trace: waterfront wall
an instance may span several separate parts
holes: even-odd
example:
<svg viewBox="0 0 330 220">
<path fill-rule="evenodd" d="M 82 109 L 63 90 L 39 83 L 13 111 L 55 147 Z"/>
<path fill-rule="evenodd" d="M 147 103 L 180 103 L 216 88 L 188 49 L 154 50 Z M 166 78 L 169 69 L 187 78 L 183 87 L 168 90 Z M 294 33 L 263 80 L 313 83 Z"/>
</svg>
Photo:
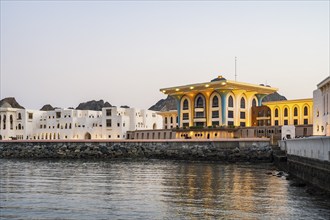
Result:
<svg viewBox="0 0 330 220">
<path fill-rule="evenodd" d="M 281 149 L 287 151 L 287 169 L 289 173 L 309 183 L 319 187 L 330 192 L 330 151 L 330 137 L 309 137 L 311 138 L 292 139 L 279 142 Z"/>
<path fill-rule="evenodd" d="M 312 137 L 308 138 L 304 138 L 292 139 L 278 142 L 281 148 L 281 149 L 286 151 L 288 155 L 293 155 L 307 158 L 316 159 L 322 161 L 330 161 L 330 137 Z"/>
<path fill-rule="evenodd" d="M 272 149 L 269 145 L 269 140 L 262 140 L 254 141 L 248 140 L 244 141 L 232 140 L 226 141 L 139 141 L 93 142 L 5 142 L 0 142 L 0 158 L 64 158 L 68 159 L 87 158 L 111 159 L 116 158 L 143 158 L 166 159 L 201 160 L 210 160 L 234 162 L 244 162 L 248 161 L 255 162 L 272 162 Z"/>
</svg>

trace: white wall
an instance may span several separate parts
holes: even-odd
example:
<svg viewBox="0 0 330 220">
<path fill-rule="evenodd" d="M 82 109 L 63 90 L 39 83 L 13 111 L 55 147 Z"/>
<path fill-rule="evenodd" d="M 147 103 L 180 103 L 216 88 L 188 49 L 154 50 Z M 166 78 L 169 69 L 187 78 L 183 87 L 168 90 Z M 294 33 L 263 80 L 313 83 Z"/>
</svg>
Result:
<svg viewBox="0 0 330 220">
<path fill-rule="evenodd" d="M 317 159 L 324 161 L 330 161 L 330 137 L 310 137 L 308 138 L 294 139 L 282 141 L 280 141 L 280 146 L 282 150 L 286 150 L 288 155 L 293 155 Z"/>
</svg>

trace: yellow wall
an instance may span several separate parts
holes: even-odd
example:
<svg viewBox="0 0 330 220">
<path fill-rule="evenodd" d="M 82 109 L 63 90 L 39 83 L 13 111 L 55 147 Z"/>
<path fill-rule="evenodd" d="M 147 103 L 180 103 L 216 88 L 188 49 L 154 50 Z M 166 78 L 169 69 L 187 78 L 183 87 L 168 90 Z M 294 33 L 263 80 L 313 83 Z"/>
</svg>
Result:
<svg viewBox="0 0 330 220">
<path fill-rule="evenodd" d="M 298 125 L 303 125 L 304 123 L 304 119 L 308 119 L 308 124 L 312 124 L 313 122 L 313 100 L 311 99 L 300 99 L 298 100 L 290 100 L 280 101 L 268 102 L 264 102 L 263 105 L 268 106 L 271 110 L 271 125 L 273 126 L 275 125 L 275 121 L 278 120 L 279 124 L 277 125 L 284 125 L 284 121 L 286 120 L 288 121 L 288 125 L 294 125 L 294 119 L 298 120 Z M 288 111 L 288 115 L 286 117 L 284 114 L 285 109 L 289 110 Z M 304 108 L 307 107 L 307 115 L 304 115 Z M 297 108 L 297 116 L 294 115 L 294 109 Z M 277 108 L 278 110 L 278 117 L 276 117 L 275 112 Z"/>
</svg>

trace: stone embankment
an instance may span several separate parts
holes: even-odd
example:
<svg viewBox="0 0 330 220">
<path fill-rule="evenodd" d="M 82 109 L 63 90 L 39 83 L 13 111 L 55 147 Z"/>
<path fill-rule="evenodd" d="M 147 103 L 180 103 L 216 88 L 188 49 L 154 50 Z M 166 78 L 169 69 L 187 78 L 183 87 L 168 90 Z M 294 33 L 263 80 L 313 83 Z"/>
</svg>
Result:
<svg viewBox="0 0 330 220">
<path fill-rule="evenodd" d="M 121 142 L 0 142 L 0 158 L 28 158 L 32 159 L 43 158 L 64 158 L 68 159 L 91 158 L 95 159 L 130 158 L 176 159 L 187 160 L 211 160 L 233 162 L 272 162 L 272 149 L 269 145 L 269 141 L 245 141 L 212 141 L 186 142 L 182 141 L 160 142 L 127 142 L 123 141 Z"/>
</svg>

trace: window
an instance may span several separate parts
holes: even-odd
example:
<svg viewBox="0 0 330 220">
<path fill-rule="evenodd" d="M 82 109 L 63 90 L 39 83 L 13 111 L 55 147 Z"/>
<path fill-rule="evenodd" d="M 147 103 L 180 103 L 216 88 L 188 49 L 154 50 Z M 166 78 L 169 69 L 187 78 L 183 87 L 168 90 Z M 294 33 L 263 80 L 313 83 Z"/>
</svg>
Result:
<svg viewBox="0 0 330 220">
<path fill-rule="evenodd" d="M 28 119 L 33 119 L 33 113 L 28 113 Z"/>
<path fill-rule="evenodd" d="M 233 118 L 233 111 L 228 111 L 228 118 Z"/>
<path fill-rule="evenodd" d="M 233 97 L 231 96 L 229 96 L 228 101 L 228 107 L 234 107 L 233 101 Z"/>
<path fill-rule="evenodd" d="M 284 120 L 284 125 L 288 125 L 288 120 Z"/>
<path fill-rule="evenodd" d="M 215 126 L 219 126 L 219 121 L 212 121 L 212 125 Z"/>
<path fill-rule="evenodd" d="M 212 107 L 219 107 L 219 100 L 217 96 L 214 96 L 212 102 Z"/>
<path fill-rule="evenodd" d="M 186 98 L 183 102 L 183 110 L 188 110 L 189 108 L 188 100 Z"/>
<path fill-rule="evenodd" d="M 298 108 L 296 106 L 294 109 L 294 116 L 298 116 Z"/>
<path fill-rule="evenodd" d="M 189 113 L 183 113 L 183 120 L 188 120 L 189 118 Z"/>
<path fill-rule="evenodd" d="M 205 116 L 204 117 L 204 112 L 196 112 L 195 114 L 195 118 L 204 118 Z"/>
<path fill-rule="evenodd" d="M 111 116 L 112 112 L 112 109 L 106 109 L 106 116 Z"/>
<path fill-rule="evenodd" d="M 120 127 L 120 123 L 117 123 L 117 127 Z"/>
<path fill-rule="evenodd" d="M 308 123 L 308 119 L 304 119 L 304 124 L 307 125 Z"/>
<path fill-rule="evenodd" d="M 256 99 L 253 99 L 252 102 L 252 107 L 256 107 L 257 105 Z"/>
<path fill-rule="evenodd" d="M 298 119 L 294 119 L 294 125 L 298 125 Z"/>
<path fill-rule="evenodd" d="M 306 105 L 304 108 L 304 116 L 308 116 L 308 107 Z"/>
<path fill-rule="evenodd" d="M 275 117 L 278 117 L 279 113 L 278 109 L 275 109 Z"/>
<path fill-rule="evenodd" d="M 173 117 L 170 118 L 170 122 L 172 125 L 173 121 Z"/>
<path fill-rule="evenodd" d="M 112 120 L 111 119 L 107 119 L 106 122 L 106 127 L 112 127 Z"/>
<path fill-rule="evenodd" d="M 240 112 L 240 117 L 241 119 L 245 119 L 245 112 Z"/>
<path fill-rule="evenodd" d="M 233 126 L 234 124 L 234 122 L 232 121 L 228 121 L 228 126 Z"/>
<path fill-rule="evenodd" d="M 243 109 L 245 109 L 245 99 L 246 98 L 242 97 L 240 103 L 240 107 Z"/>
<path fill-rule="evenodd" d="M 61 112 L 56 112 L 56 118 L 61 118 Z M 65 117 L 66 117 L 66 116 L 65 115 Z"/>
<path fill-rule="evenodd" d="M 284 117 L 288 117 L 288 109 L 286 107 L 284 110 Z"/>
<path fill-rule="evenodd" d="M 22 113 L 18 113 L 18 120 L 21 120 L 22 119 L 21 114 Z"/>
<path fill-rule="evenodd" d="M 240 122 L 240 126 L 243 127 L 245 127 L 245 125 L 246 127 L 245 122 Z"/>
<path fill-rule="evenodd" d="M 183 127 L 189 127 L 189 123 L 183 123 Z"/>
<path fill-rule="evenodd" d="M 167 117 L 165 117 L 165 124 L 167 124 Z"/>
<path fill-rule="evenodd" d="M 200 96 L 198 97 L 197 98 L 196 103 L 195 107 L 196 105 L 196 108 L 204 108 L 204 101 L 202 97 Z"/>
<path fill-rule="evenodd" d="M 212 111 L 212 118 L 219 118 L 219 111 Z"/>
</svg>

